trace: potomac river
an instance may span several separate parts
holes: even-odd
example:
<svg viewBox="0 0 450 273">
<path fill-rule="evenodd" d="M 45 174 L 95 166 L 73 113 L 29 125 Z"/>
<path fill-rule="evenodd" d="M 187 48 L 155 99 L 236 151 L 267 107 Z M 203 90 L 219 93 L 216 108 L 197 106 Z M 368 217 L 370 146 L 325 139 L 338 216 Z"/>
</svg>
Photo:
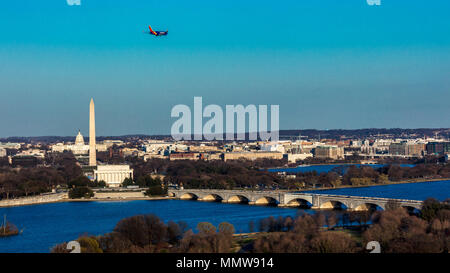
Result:
<svg viewBox="0 0 450 273">
<path fill-rule="evenodd" d="M 311 172 L 316 171 L 318 174 L 333 171 L 335 171 L 341 174 L 345 173 L 348 168 L 352 166 L 360 167 L 364 166 L 371 167 L 375 169 L 383 167 L 388 165 L 380 164 L 330 164 L 324 165 L 301 165 L 296 167 L 290 168 L 269 168 L 268 171 L 278 173 L 276 172 L 296 173 L 300 173 Z M 410 164 L 398 164 L 398 166 L 405 167 L 413 167 L 416 165 Z"/>
<path fill-rule="evenodd" d="M 217 226 L 221 222 L 226 221 L 232 223 L 235 227 L 237 232 L 249 232 L 249 223 L 253 220 L 256 232 L 259 220 L 271 216 L 294 216 L 303 213 L 314 213 L 314 211 L 294 208 L 283 208 L 263 206 L 255 206 L 239 204 L 231 204 L 176 200 L 140 200 L 138 201 L 103 201 L 81 202 L 66 202 L 3 208 L 0 208 L 0 216 L 6 214 L 9 221 L 17 225 L 19 229 L 23 229 L 23 233 L 17 236 L 0 238 L 0 252 L 4 253 L 19 252 L 49 252 L 52 246 L 78 238 L 81 234 L 98 235 L 111 232 L 119 220 L 133 215 L 154 213 L 166 222 L 172 220 L 176 222 L 184 220 L 194 231 L 198 222 L 207 221 Z M 341 195 L 372 196 L 392 198 L 401 198 L 417 200 L 423 200 L 429 197 L 433 197 L 442 200 L 450 197 L 450 180 L 445 181 L 412 183 L 318 191 L 317 192 L 337 194 Z"/>
</svg>

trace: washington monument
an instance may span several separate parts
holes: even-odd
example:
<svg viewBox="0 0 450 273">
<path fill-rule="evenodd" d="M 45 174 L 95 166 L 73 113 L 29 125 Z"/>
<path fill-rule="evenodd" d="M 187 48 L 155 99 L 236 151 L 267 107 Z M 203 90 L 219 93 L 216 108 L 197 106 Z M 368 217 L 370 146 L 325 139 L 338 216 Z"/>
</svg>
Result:
<svg viewBox="0 0 450 273">
<path fill-rule="evenodd" d="M 93 98 L 91 98 L 90 105 L 90 110 L 89 131 L 89 166 L 96 166 L 97 162 L 96 161 L 96 143 L 95 122 L 95 107 Z"/>
</svg>

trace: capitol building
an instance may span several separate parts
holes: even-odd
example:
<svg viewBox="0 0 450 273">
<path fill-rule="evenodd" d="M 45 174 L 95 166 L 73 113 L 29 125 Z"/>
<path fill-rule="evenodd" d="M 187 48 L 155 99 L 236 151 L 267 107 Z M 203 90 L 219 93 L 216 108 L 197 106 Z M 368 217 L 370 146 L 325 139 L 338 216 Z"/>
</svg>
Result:
<svg viewBox="0 0 450 273">
<path fill-rule="evenodd" d="M 59 152 L 70 151 L 75 155 L 85 155 L 89 154 L 89 148 L 90 146 L 84 142 L 84 138 L 80 131 L 79 131 L 75 139 L 75 143 L 74 144 L 68 143 L 70 144 L 58 143 L 52 146 L 52 152 Z M 100 152 L 102 152 L 107 151 L 108 147 L 108 146 L 112 146 L 112 142 L 110 145 L 106 144 L 102 143 L 104 144 L 96 144 L 96 150 Z"/>
</svg>

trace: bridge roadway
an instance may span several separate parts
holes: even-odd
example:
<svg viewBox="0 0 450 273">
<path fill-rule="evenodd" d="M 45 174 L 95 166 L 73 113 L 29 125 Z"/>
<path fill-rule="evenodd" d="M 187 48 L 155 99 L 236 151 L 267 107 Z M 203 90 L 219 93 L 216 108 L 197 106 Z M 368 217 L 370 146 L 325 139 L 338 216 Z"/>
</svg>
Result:
<svg viewBox="0 0 450 273">
<path fill-rule="evenodd" d="M 416 209 L 420 210 L 423 202 L 417 200 L 395 199 L 372 197 L 349 196 L 341 195 L 319 194 L 282 191 L 231 190 L 207 189 L 169 189 L 168 193 L 170 197 L 186 200 L 213 201 L 220 201 L 226 203 L 247 203 L 253 205 L 266 205 L 270 204 L 288 207 L 309 207 L 313 209 L 345 209 L 355 211 L 361 211 L 380 208 L 384 210 L 388 201 L 394 201 L 399 205 L 412 210 Z"/>
</svg>

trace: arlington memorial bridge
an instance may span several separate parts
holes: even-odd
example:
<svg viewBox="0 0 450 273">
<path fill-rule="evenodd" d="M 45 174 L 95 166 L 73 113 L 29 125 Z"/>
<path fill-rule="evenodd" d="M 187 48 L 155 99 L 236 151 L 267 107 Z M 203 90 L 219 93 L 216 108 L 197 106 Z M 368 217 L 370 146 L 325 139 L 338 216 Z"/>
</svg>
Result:
<svg viewBox="0 0 450 273">
<path fill-rule="evenodd" d="M 281 191 L 272 191 L 234 190 L 204 189 L 169 189 L 168 193 L 170 197 L 185 200 L 214 201 L 220 201 L 224 203 L 246 203 L 252 205 L 277 205 L 281 207 L 302 207 L 314 209 L 345 209 L 353 211 L 360 211 L 378 209 L 385 209 L 388 202 L 394 202 L 400 206 L 404 207 L 410 210 L 420 210 L 422 206 L 423 201 L 414 200 L 396 199 L 373 197 L 366 197 L 339 195 L 308 193 Z"/>
</svg>

